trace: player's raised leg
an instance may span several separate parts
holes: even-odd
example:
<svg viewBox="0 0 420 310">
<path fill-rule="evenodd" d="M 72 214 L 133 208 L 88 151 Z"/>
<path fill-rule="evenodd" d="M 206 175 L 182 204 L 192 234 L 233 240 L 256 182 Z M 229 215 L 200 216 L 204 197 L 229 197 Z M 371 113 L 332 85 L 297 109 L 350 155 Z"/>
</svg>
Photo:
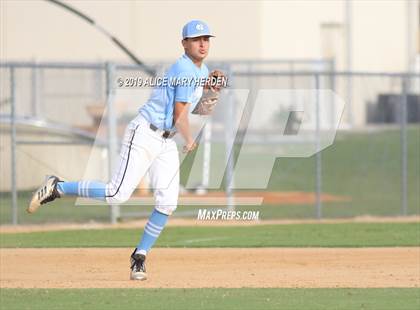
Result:
<svg viewBox="0 0 420 310">
<path fill-rule="evenodd" d="M 89 180 L 66 182 L 60 180 L 55 176 L 49 176 L 40 187 L 33 195 L 27 211 L 32 214 L 42 205 L 64 196 L 84 197 L 108 202 L 109 203 L 122 203 L 128 200 L 140 181 L 147 171 L 153 158 L 153 147 L 159 146 L 157 142 L 151 140 L 148 136 L 144 134 L 145 126 L 136 120 L 128 125 L 125 133 L 121 150 L 119 163 L 110 182 L 106 183 L 97 181 Z M 148 145 L 148 150 L 144 147 Z"/>
<path fill-rule="evenodd" d="M 67 182 L 61 181 L 57 176 L 47 176 L 44 182 L 33 195 L 27 211 L 29 213 L 33 213 L 43 204 L 54 201 L 54 200 L 63 196 L 74 196 L 91 198 L 105 201 L 105 193 L 106 183 L 95 181 L 89 181 Z"/>
</svg>

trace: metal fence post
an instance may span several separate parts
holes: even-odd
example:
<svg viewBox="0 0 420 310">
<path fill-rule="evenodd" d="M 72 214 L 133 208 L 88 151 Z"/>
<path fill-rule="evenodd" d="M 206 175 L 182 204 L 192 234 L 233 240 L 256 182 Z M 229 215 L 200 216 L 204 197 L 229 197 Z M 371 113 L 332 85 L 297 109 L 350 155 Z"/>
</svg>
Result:
<svg viewBox="0 0 420 310">
<path fill-rule="evenodd" d="M 233 194 L 233 188 L 235 187 L 235 183 L 233 171 L 234 167 L 234 160 L 235 144 L 234 129 L 232 126 L 232 120 L 235 119 L 235 112 L 233 103 L 235 99 L 234 97 L 233 90 L 228 88 L 226 91 L 226 110 L 223 118 L 225 129 L 225 148 L 226 170 L 225 189 L 227 201 L 227 206 L 226 206 L 228 210 L 235 210 L 235 200 Z M 226 72 L 228 79 L 228 85 L 233 88 L 233 80 L 229 80 L 233 78 L 232 72 L 230 67 L 226 68 Z M 231 146 L 231 149 L 228 147 Z"/>
<path fill-rule="evenodd" d="M 353 2 L 350 0 L 346 0 L 345 7 L 345 12 L 346 34 L 346 70 L 350 72 L 353 71 Z M 354 109 L 353 100 L 353 78 L 351 74 L 347 76 L 346 87 L 347 92 L 346 96 L 347 112 L 348 120 L 350 128 L 354 128 L 354 114 L 353 107 Z"/>
<path fill-rule="evenodd" d="M 331 72 L 330 79 L 330 87 L 334 94 L 333 99 L 332 97 L 331 112 L 331 125 L 329 129 L 333 130 L 336 122 L 336 115 L 335 117 L 336 111 L 336 106 L 335 97 L 336 85 L 335 66 L 335 59 L 332 59 L 330 65 L 331 66 L 330 71 Z"/>
<path fill-rule="evenodd" d="M 116 134 L 117 126 L 116 117 L 114 107 L 114 100 L 115 92 L 114 83 L 115 65 L 108 63 L 106 65 L 106 98 L 107 112 L 108 134 L 108 179 L 110 179 L 113 172 L 115 163 L 117 156 L 117 132 Z M 115 224 L 120 216 L 120 209 L 119 205 L 110 204 L 110 220 L 112 224 Z"/>
<path fill-rule="evenodd" d="M 31 116 L 36 117 L 38 116 L 38 91 L 37 78 L 38 68 L 36 68 L 35 66 L 31 68 Z"/>
<path fill-rule="evenodd" d="M 408 78 L 403 77 L 401 78 L 402 84 L 402 91 L 401 106 L 400 110 L 401 112 L 400 117 L 401 117 L 400 121 L 401 129 L 400 127 L 401 150 L 401 214 L 405 216 L 407 213 L 407 152 L 407 81 Z"/>
<path fill-rule="evenodd" d="M 226 170 L 226 179 L 225 188 L 227 199 L 227 210 L 235 210 L 235 203 L 233 194 L 234 180 L 234 159 L 235 145 L 233 144 L 235 139 L 234 136 L 234 130 L 231 119 L 235 119 L 234 98 L 233 89 L 227 89 L 227 112 L 224 117 L 225 127 L 225 157 L 227 161 Z M 230 68 L 226 71 L 228 78 L 233 78 L 233 74 Z M 232 87 L 234 86 L 232 81 L 228 84 Z M 231 146 L 230 153 L 229 152 L 229 146 Z"/>
<path fill-rule="evenodd" d="M 210 172 L 210 168 L 212 141 L 211 142 L 212 136 L 212 122 L 211 118 L 208 118 L 203 129 L 203 139 L 204 143 L 203 150 L 203 158 L 202 175 L 201 187 L 207 192 L 209 184 Z"/>
<path fill-rule="evenodd" d="M 16 98 L 15 75 L 15 69 L 12 65 L 10 68 L 10 90 L 11 112 L 11 176 L 12 198 L 12 224 L 17 226 L 18 222 L 18 217 L 17 194 L 17 184 L 16 175 L 17 177 L 16 168 L 17 161 L 16 158 Z"/>
<path fill-rule="evenodd" d="M 316 214 L 318 219 L 321 219 L 322 215 L 322 204 L 321 200 L 322 180 L 322 157 L 320 149 L 320 110 L 319 95 L 320 83 L 318 73 L 315 76 L 316 100 L 316 108 L 315 106 L 316 112 L 316 152 L 317 150 L 316 157 Z"/>
</svg>

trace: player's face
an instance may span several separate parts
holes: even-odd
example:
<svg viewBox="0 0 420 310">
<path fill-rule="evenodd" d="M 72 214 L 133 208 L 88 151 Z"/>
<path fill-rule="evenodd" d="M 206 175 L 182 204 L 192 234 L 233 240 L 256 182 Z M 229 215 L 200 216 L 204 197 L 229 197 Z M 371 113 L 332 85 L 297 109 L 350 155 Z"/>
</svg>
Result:
<svg viewBox="0 0 420 310">
<path fill-rule="evenodd" d="M 196 61 L 200 61 L 204 60 L 207 56 L 209 51 L 210 43 L 210 38 L 206 36 L 200 36 L 202 37 L 191 38 L 185 39 L 182 41 L 185 51 L 192 59 Z"/>
</svg>

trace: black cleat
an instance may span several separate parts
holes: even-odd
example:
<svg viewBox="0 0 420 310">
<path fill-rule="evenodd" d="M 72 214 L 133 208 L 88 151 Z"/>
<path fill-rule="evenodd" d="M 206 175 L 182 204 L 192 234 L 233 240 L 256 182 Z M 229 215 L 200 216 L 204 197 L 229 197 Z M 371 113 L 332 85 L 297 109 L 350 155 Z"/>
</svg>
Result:
<svg viewBox="0 0 420 310">
<path fill-rule="evenodd" d="M 32 213 L 36 212 L 41 205 L 52 201 L 56 199 L 61 197 L 57 189 L 57 184 L 60 180 L 54 176 L 48 176 L 44 182 L 41 186 L 33 195 L 29 206 L 27 209 L 27 213 Z"/>
<path fill-rule="evenodd" d="M 130 258 L 131 266 L 130 280 L 146 280 L 147 278 L 146 270 L 145 265 L 146 256 L 142 254 L 136 253 L 136 249 L 135 249 Z"/>
</svg>

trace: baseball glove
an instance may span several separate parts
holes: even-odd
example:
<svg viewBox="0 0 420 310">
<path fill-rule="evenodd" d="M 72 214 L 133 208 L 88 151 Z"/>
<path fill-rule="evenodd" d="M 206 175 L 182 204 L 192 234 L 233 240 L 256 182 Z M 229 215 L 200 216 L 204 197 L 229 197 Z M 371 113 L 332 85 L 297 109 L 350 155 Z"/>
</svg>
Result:
<svg viewBox="0 0 420 310">
<path fill-rule="evenodd" d="M 206 115 L 211 114 L 218 101 L 221 89 L 226 86 L 227 80 L 225 76 L 220 70 L 215 70 L 210 73 L 206 83 L 203 88 L 203 94 L 199 101 L 192 112 L 193 114 Z"/>
</svg>

